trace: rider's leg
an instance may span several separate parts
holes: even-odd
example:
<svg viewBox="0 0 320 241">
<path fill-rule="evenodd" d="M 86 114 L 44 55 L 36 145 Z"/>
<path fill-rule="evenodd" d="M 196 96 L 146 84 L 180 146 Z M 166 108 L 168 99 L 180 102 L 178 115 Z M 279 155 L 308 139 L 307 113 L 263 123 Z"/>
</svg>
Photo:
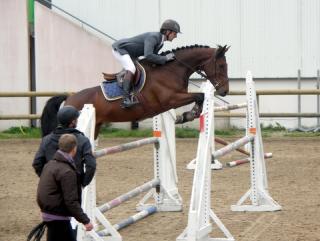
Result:
<svg viewBox="0 0 320 241">
<path fill-rule="evenodd" d="M 123 82 L 123 92 L 124 90 L 122 106 L 124 108 L 128 108 L 136 104 L 135 101 L 134 103 L 130 97 L 130 91 L 133 78 L 134 75 L 129 71 L 127 70 L 124 77 Z"/>
<path fill-rule="evenodd" d="M 130 91 L 133 79 L 136 69 L 134 64 L 131 58 L 128 54 L 122 55 L 116 51 L 112 50 L 114 56 L 121 64 L 126 71 L 126 73 L 124 77 L 123 86 L 124 93 L 123 97 L 122 107 L 124 108 L 128 108 L 136 104 L 136 102 L 133 102 L 131 98 L 130 97 Z"/>
</svg>

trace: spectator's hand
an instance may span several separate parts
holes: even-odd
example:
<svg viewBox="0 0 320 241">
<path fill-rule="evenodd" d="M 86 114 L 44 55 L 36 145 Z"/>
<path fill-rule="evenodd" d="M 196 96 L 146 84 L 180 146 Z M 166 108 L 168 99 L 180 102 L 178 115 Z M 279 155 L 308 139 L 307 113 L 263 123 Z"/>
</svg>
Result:
<svg viewBox="0 0 320 241">
<path fill-rule="evenodd" d="M 84 225 L 84 226 L 86 230 L 87 231 L 91 231 L 93 229 L 93 225 L 90 221 L 90 223 Z"/>
<path fill-rule="evenodd" d="M 170 53 L 166 55 L 167 61 L 167 62 L 172 61 L 176 58 L 175 57 L 174 53 Z"/>
</svg>

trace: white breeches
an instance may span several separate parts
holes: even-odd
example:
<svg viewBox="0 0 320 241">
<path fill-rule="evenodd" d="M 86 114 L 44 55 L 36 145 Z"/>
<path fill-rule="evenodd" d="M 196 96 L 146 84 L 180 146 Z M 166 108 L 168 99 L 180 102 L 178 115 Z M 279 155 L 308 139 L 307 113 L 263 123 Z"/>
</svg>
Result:
<svg viewBox="0 0 320 241">
<path fill-rule="evenodd" d="M 122 55 L 116 51 L 115 51 L 112 49 L 113 56 L 117 59 L 124 69 L 129 71 L 133 74 L 135 74 L 136 70 L 135 66 L 131 58 L 128 54 Z"/>
</svg>

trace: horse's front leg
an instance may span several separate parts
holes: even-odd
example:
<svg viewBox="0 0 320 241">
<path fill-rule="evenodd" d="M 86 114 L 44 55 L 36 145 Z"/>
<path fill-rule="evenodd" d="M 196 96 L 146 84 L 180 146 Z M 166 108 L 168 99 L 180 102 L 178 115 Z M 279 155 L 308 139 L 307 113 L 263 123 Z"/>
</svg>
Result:
<svg viewBox="0 0 320 241">
<path fill-rule="evenodd" d="M 199 118 L 200 114 L 201 114 L 204 100 L 204 94 L 202 93 L 192 93 L 194 98 L 194 100 L 195 104 L 191 110 L 183 113 L 182 115 L 178 115 L 175 123 L 177 124 L 181 124 L 187 122 L 195 120 L 193 119 Z"/>
</svg>

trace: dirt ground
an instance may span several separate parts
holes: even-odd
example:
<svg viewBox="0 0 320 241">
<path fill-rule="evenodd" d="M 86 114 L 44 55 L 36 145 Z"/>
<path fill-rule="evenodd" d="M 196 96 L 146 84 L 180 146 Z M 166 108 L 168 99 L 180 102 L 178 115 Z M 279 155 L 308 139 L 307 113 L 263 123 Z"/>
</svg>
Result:
<svg viewBox="0 0 320 241">
<path fill-rule="evenodd" d="M 265 152 L 273 152 L 274 158 L 266 160 L 270 195 L 283 207 L 282 211 L 249 213 L 235 212 L 230 211 L 230 205 L 235 204 L 244 193 L 248 190 L 250 181 L 248 164 L 232 168 L 225 168 L 219 171 L 214 171 L 212 181 L 212 208 L 237 241 L 320 241 L 320 167 L 319 162 L 320 138 L 266 138 L 264 142 Z M 35 200 L 35 196 L 38 179 L 34 173 L 31 164 L 35 152 L 40 140 L 0 140 L 1 157 L 0 165 L 0 241 L 25 241 L 27 234 L 33 226 L 40 221 L 39 211 Z M 186 164 L 195 156 L 197 145 L 197 139 L 177 139 L 177 167 L 179 179 L 179 191 L 183 199 L 184 210 L 180 212 L 167 213 L 157 213 L 120 231 L 125 241 L 173 241 L 186 228 L 193 175 L 193 171 L 186 170 Z M 151 146 L 146 146 L 125 153 L 112 155 L 98 159 L 97 180 L 97 198 L 99 205 L 112 199 L 153 178 L 153 151 Z M 111 211 L 107 216 L 114 223 L 135 213 L 135 206 L 140 196 Z M 132 139 L 104 139 L 99 142 L 101 147 L 105 147 L 134 140 Z M 219 160 L 224 163 L 242 156 L 235 152 Z M 216 228 L 212 237 L 222 237 Z"/>
</svg>

